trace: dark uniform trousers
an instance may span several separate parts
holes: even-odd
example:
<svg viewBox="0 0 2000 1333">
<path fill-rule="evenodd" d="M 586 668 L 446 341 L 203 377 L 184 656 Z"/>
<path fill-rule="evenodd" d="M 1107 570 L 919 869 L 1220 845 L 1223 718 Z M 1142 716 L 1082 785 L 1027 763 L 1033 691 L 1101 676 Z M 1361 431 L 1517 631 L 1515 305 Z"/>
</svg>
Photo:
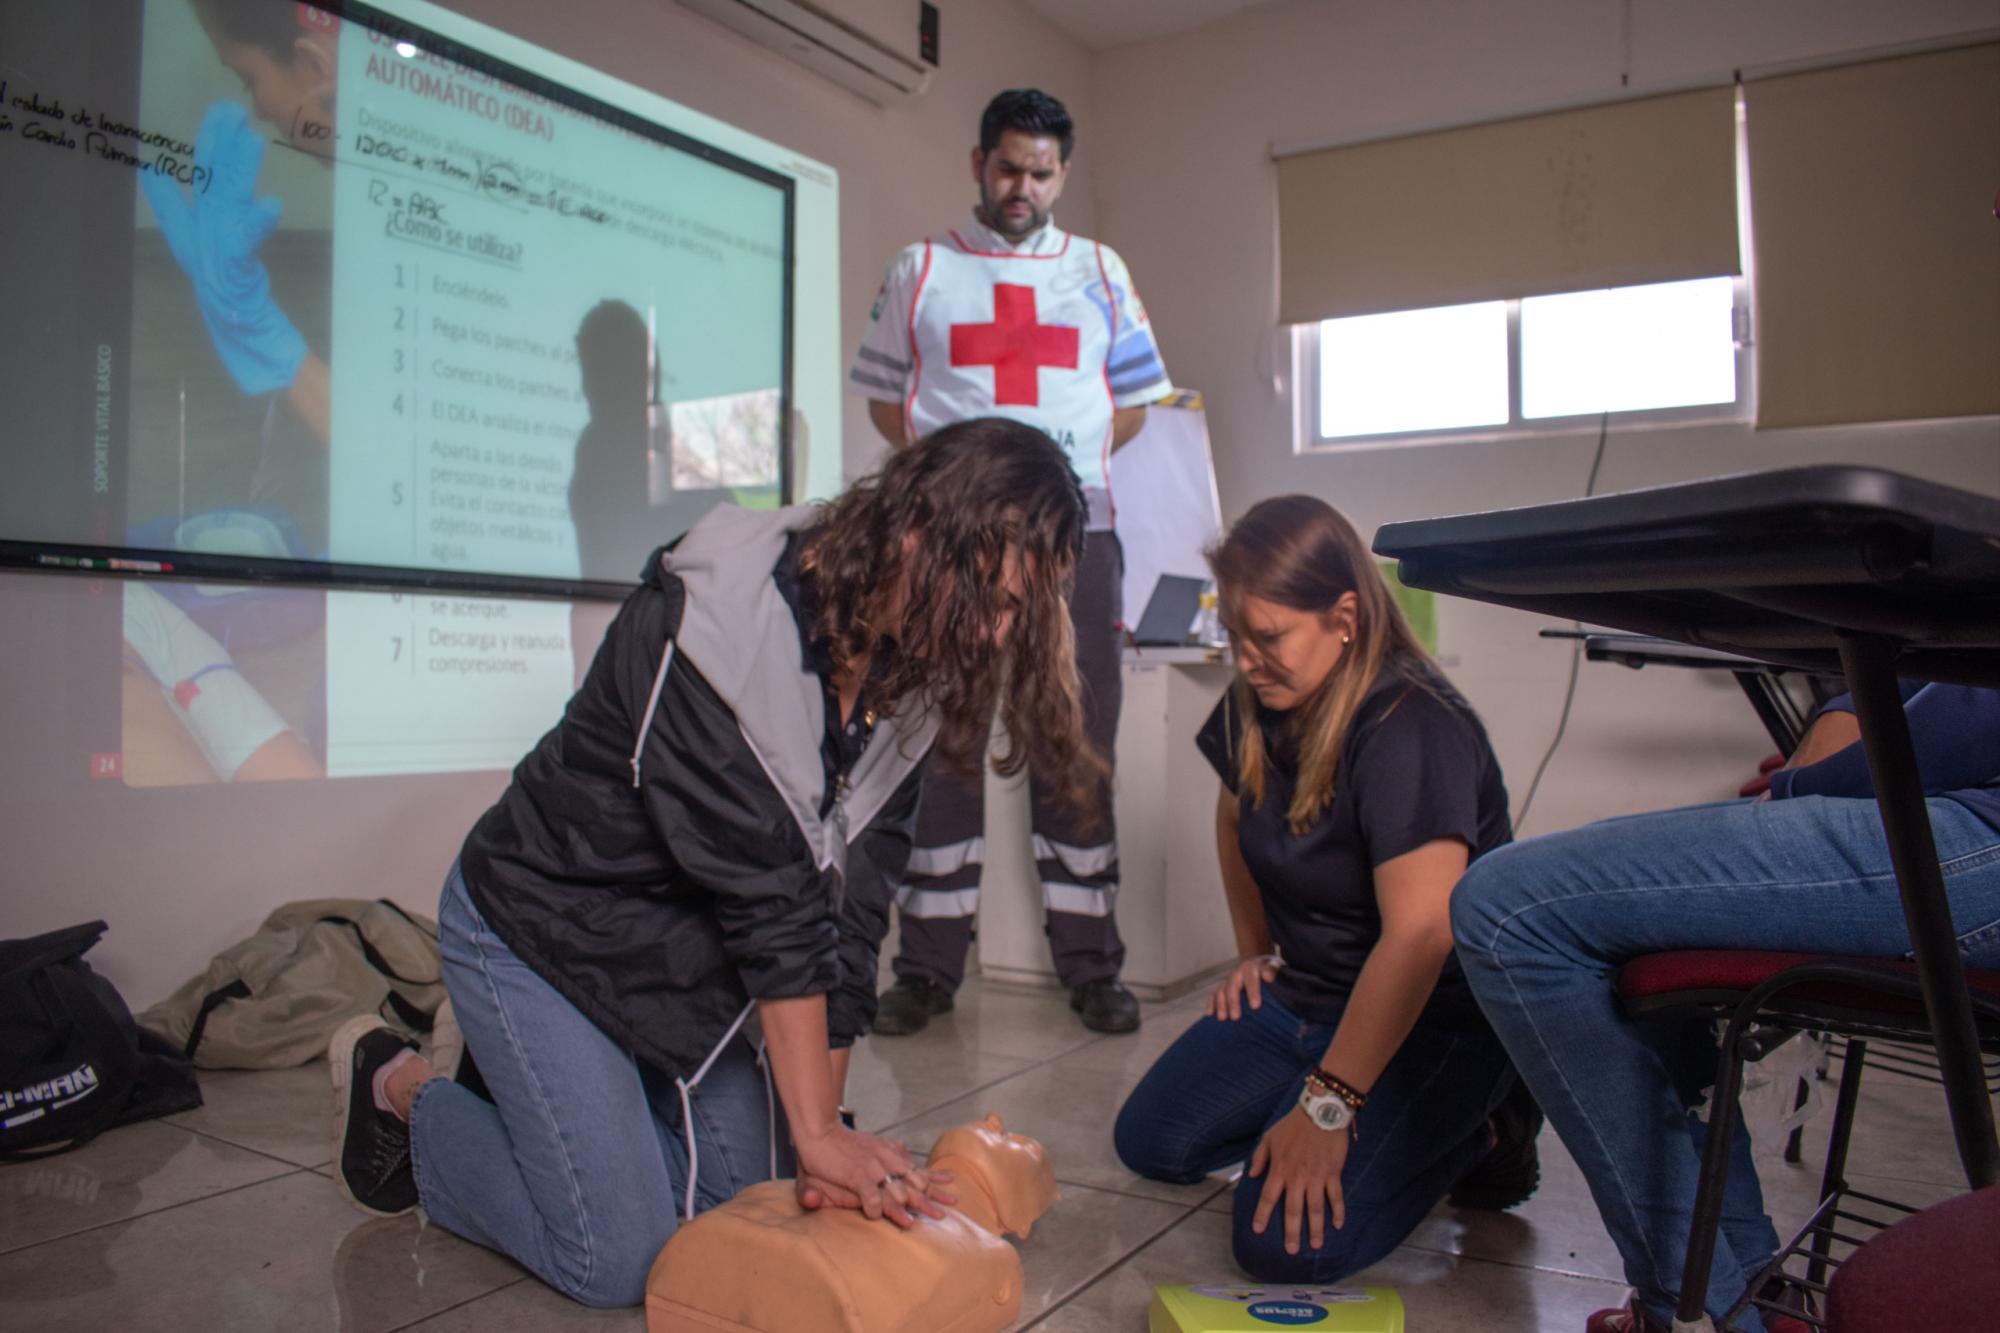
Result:
<svg viewBox="0 0 2000 1333">
<path fill-rule="evenodd" d="M 954 990 L 963 979 L 968 948 L 973 938 L 984 855 L 984 783 L 933 764 L 925 775 L 911 858 L 897 895 L 902 943 L 892 966 L 897 977 L 926 980 Z M 1041 783 L 1031 781 L 1031 817 L 1034 849 L 1055 969 L 1066 988 L 1117 975 L 1126 954 L 1112 913 L 1119 877 L 1109 775 L 1099 791 L 1100 817 L 1092 824 Z M 1112 532 L 1090 532 L 1077 573 L 1071 607 L 1087 734 L 1108 763 L 1113 756 L 1122 691 L 1122 553 Z"/>
</svg>

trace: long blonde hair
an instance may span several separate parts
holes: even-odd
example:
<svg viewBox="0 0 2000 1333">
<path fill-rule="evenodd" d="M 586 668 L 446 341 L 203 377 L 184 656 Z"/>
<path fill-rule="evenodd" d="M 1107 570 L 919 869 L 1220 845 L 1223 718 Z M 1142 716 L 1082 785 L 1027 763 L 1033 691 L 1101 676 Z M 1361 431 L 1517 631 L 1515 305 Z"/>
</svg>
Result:
<svg viewBox="0 0 2000 1333">
<path fill-rule="evenodd" d="M 1253 597 L 1298 611 L 1325 614 L 1350 591 L 1357 598 L 1352 638 L 1328 677 L 1291 711 L 1286 723 L 1298 745 L 1299 772 L 1286 820 L 1294 835 L 1306 832 L 1329 805 L 1336 790 L 1339 757 L 1354 717 L 1386 662 L 1396 658 L 1427 667 L 1430 661 L 1354 527 L 1337 511 L 1316 497 L 1294 494 L 1266 499 L 1249 510 L 1205 556 L 1218 585 L 1220 617 L 1233 633 L 1241 632 L 1244 598 Z M 1268 758 L 1252 689 L 1240 674 L 1233 686 L 1235 703 L 1244 720 L 1238 754 L 1238 790 L 1254 806 L 1264 800 Z M 1420 686 L 1428 672 L 1414 673 Z"/>
</svg>

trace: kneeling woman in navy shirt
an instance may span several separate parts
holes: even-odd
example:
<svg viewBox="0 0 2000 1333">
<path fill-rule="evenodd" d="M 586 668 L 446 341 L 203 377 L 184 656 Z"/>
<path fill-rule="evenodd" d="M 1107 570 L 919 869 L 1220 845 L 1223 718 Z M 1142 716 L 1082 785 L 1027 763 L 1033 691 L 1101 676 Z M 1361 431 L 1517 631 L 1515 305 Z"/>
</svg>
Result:
<svg viewBox="0 0 2000 1333">
<path fill-rule="evenodd" d="M 1533 1111 L 1512 1106 L 1510 1061 L 1471 999 L 1453 952 L 1448 901 L 1467 863 L 1511 838 L 1504 783 L 1481 723 L 1421 648 L 1352 525 L 1322 501 L 1294 494 L 1265 501 L 1244 515 L 1210 557 L 1239 675 L 1196 739 L 1222 778 L 1217 813 L 1217 849 L 1241 961 L 1210 998 L 1207 1013 L 1160 1058 L 1127 1100 L 1116 1125 L 1117 1152 L 1131 1171 L 1183 1184 L 1248 1158 L 1235 1198 L 1234 1250 L 1239 1266 L 1261 1282 L 1331 1282 L 1385 1257 L 1454 1185 L 1486 1207 L 1518 1202 L 1534 1189 Z"/>
</svg>

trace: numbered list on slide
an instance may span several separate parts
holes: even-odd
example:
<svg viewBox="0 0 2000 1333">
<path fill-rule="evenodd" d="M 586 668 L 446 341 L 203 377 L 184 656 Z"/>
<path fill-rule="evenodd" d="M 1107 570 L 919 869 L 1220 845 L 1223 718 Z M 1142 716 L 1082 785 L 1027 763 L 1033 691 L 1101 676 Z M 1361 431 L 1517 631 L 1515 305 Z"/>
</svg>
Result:
<svg viewBox="0 0 2000 1333">
<path fill-rule="evenodd" d="M 549 209 L 530 158 L 551 148 L 552 121 L 506 85 L 399 55 L 378 35 L 347 24 L 341 48 L 341 145 L 336 183 L 331 532 L 335 560 L 571 578 L 579 571 L 567 493 L 576 438 L 585 420 L 574 345 L 576 295 L 561 290 L 578 232 L 596 224 L 563 199 Z M 558 714 L 574 680 L 566 603 L 417 593 L 329 597 L 329 772 L 347 774 L 509 767 Z"/>
<path fill-rule="evenodd" d="M 579 575 L 577 532 L 568 503 L 579 437 L 591 420 L 575 343 L 586 313 L 608 302 L 627 307 L 647 328 L 654 387 L 678 423 L 670 469 L 632 468 L 640 508 L 669 505 L 678 486 L 725 495 L 729 487 L 777 480 L 733 467 L 731 422 L 747 402 L 773 415 L 782 374 L 785 194 L 766 181 L 460 65 L 349 23 L 341 33 L 335 213 L 331 538 L 334 560 L 565 578 Z M 555 719 L 574 679 L 566 604 L 406 595 L 329 602 L 329 726 L 335 763 L 352 772 L 398 769 L 398 754 L 500 752 L 510 765 L 534 736 L 493 739 L 495 718 Z M 774 419 L 752 436 L 775 436 Z"/>
</svg>

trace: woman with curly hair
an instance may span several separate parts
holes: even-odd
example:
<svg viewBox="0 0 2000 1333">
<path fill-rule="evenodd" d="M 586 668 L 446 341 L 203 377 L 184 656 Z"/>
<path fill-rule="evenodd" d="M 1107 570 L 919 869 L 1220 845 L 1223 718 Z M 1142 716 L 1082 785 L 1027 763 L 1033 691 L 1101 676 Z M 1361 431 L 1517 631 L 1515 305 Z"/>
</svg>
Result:
<svg viewBox="0 0 2000 1333">
<path fill-rule="evenodd" d="M 569 1297 L 599 1307 L 639 1303 L 650 1264 L 681 1220 L 795 1166 L 802 1204 L 853 1208 L 907 1227 L 953 1197 L 896 1142 L 852 1130 L 838 1114 L 851 1044 L 873 1020 L 877 953 L 903 865 L 926 753 L 965 767 L 979 762 L 996 706 L 1010 738 L 998 766 L 1086 790 L 1097 760 L 1084 739 L 1065 591 L 1084 541 L 1085 500 L 1062 451 L 1038 429 L 986 418 L 949 426 L 905 450 L 829 505 L 758 513 L 723 505 L 650 560 L 642 584 L 622 605 L 579 691 L 469 836 L 445 884 L 439 919 L 447 991 L 491 1103 L 434 1070 L 394 1032 L 363 1018 L 336 1033 L 330 1052 L 336 1095 L 336 1180 L 358 1207 L 386 1216 L 419 1205 L 450 1231 L 510 1255 Z"/>
<path fill-rule="evenodd" d="M 1239 675 L 1196 739 L 1220 777 L 1217 849 L 1241 961 L 1210 997 L 1207 1013 L 1160 1058 L 1127 1100 L 1115 1125 L 1117 1151 L 1130 1170 L 1160 1180 L 1187 1182 L 1248 1160 L 1235 1194 L 1234 1256 L 1253 1279 L 1287 1283 L 1331 1283 L 1386 1256 L 1449 1190 L 1462 1206 L 1506 1207 L 1533 1192 L 1538 1111 L 1508 1095 L 1514 1078 L 1505 1051 L 1478 1011 L 1453 954 L 1448 901 L 1466 865 L 1511 837 L 1502 776 L 1480 721 L 1420 646 L 1353 526 L 1321 500 L 1292 494 L 1254 506 L 1209 555 Z"/>
</svg>

